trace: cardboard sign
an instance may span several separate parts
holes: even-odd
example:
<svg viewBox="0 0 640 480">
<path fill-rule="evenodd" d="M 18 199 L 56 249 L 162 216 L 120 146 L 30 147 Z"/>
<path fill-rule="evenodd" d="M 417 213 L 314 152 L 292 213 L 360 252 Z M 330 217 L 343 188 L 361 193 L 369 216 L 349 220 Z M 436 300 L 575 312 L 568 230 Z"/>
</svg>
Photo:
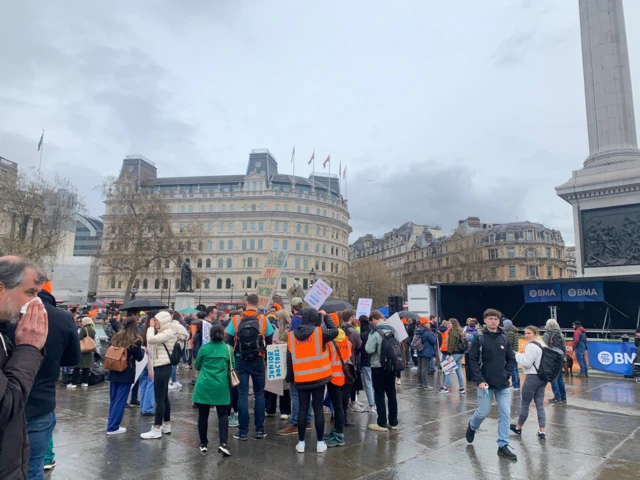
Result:
<svg viewBox="0 0 640 480">
<path fill-rule="evenodd" d="M 441 362 L 441 366 L 444 373 L 447 375 L 454 373 L 457 368 L 457 365 L 455 361 L 451 357 Z"/>
<path fill-rule="evenodd" d="M 260 277 L 256 282 L 256 293 L 259 298 L 258 307 L 268 309 L 274 292 L 277 287 L 284 265 L 288 257 L 288 251 L 279 251 L 271 251 L 266 259 L 265 266 Z"/>
<path fill-rule="evenodd" d="M 372 308 L 372 299 L 368 298 L 360 298 L 358 301 L 356 315 L 356 320 L 362 315 L 369 316 L 371 312 Z"/>
<path fill-rule="evenodd" d="M 286 375 L 286 360 L 287 344 L 276 344 L 267 346 L 267 380 L 283 380 Z"/>
<path fill-rule="evenodd" d="M 408 333 L 406 331 L 401 319 L 397 313 L 396 313 L 388 319 L 386 321 L 387 324 L 394 328 L 398 335 L 399 341 L 401 342 L 408 337 Z"/>
<path fill-rule="evenodd" d="M 202 320 L 202 345 L 204 345 L 210 342 L 210 331 L 212 324 L 206 320 Z"/>
<path fill-rule="evenodd" d="M 317 310 L 322 306 L 326 300 L 332 293 L 332 288 L 321 279 L 318 279 L 314 284 L 310 291 L 307 294 L 304 299 L 311 307 Z"/>
</svg>

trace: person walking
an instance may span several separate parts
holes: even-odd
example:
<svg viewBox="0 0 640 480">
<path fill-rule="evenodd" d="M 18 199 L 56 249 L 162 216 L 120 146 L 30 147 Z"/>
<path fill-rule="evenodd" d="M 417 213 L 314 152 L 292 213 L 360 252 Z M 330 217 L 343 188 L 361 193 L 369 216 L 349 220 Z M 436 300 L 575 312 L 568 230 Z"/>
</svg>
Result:
<svg viewBox="0 0 640 480">
<path fill-rule="evenodd" d="M 498 455 L 513 461 L 517 461 L 517 456 L 509 449 L 509 433 L 511 398 L 509 388 L 509 377 L 516 363 L 514 352 L 509 346 L 508 338 L 500 326 L 500 311 L 493 309 L 489 309 L 484 312 L 485 329 L 482 334 L 472 342 L 470 353 L 470 365 L 473 372 L 473 377 L 477 384 L 477 394 L 478 408 L 473 415 L 468 425 L 466 433 L 466 441 L 471 444 L 474 440 L 476 431 L 491 411 L 492 399 L 494 395 L 498 406 Z"/>
<path fill-rule="evenodd" d="M 514 354 L 519 352 L 519 333 L 517 327 L 514 326 L 512 320 L 506 319 L 503 323 L 503 328 L 505 329 L 511 348 L 514 352 Z M 519 371 L 517 363 L 511 375 L 512 381 L 512 386 L 515 392 L 516 391 L 520 390 L 521 383 L 520 382 L 520 376 Z"/>
<path fill-rule="evenodd" d="M 455 362 L 457 366 L 456 373 L 459 385 L 458 393 L 465 395 L 464 378 L 462 372 L 462 361 L 467 344 L 464 332 L 457 319 L 452 318 L 449 320 L 450 330 L 447 345 L 448 345 L 448 349 L 446 353 L 446 358 L 452 358 Z M 444 384 L 439 393 L 449 393 L 449 387 L 450 387 L 453 374 L 445 375 Z"/>
<path fill-rule="evenodd" d="M 171 409 L 168 393 L 168 385 L 172 370 L 170 358 L 177 342 L 188 340 L 188 335 L 184 327 L 172 324 L 172 315 L 166 311 L 161 311 L 155 315 L 147 332 L 147 342 L 152 348 L 152 355 L 155 407 L 155 423 L 149 432 L 141 434 L 141 439 L 160 439 L 162 435 L 171 433 L 170 417 Z"/>
<path fill-rule="evenodd" d="M 83 387 L 88 387 L 88 380 L 90 371 L 94 363 L 94 351 L 83 353 L 82 354 L 80 362 L 75 366 L 73 370 L 71 383 L 67 385 L 67 388 L 72 389 L 76 389 L 79 384 Z M 88 316 L 81 319 L 81 328 L 79 334 L 79 340 L 81 341 L 88 336 L 95 341 L 96 335 L 93 320 Z"/>
<path fill-rule="evenodd" d="M 588 377 L 588 366 L 585 357 L 586 352 L 588 349 L 588 341 L 585 329 L 581 326 L 581 322 L 575 321 L 573 324 L 574 331 L 573 338 L 573 343 L 572 345 L 575 356 L 580 368 L 580 376 L 584 377 Z"/>
<path fill-rule="evenodd" d="M 235 346 L 235 356 L 236 370 L 240 380 L 238 391 L 239 425 L 238 430 L 233 436 L 236 440 L 244 441 L 248 440 L 249 422 L 249 378 L 252 382 L 255 402 L 254 411 L 255 439 L 264 439 L 267 435 L 264 429 L 265 407 L 264 387 L 265 383 L 265 361 L 266 345 L 271 344 L 274 331 L 272 324 L 268 322 L 265 316 L 258 313 L 258 305 L 259 299 L 257 295 L 251 293 L 245 301 L 246 308 L 244 312 L 233 316 L 227 327 L 227 343 Z"/>
<path fill-rule="evenodd" d="M 128 317 L 123 321 L 123 326 L 111 339 L 111 346 L 125 349 L 127 353 L 127 362 L 125 370 L 121 372 L 115 371 L 110 371 L 110 399 L 107 430 L 107 435 L 116 435 L 126 433 L 126 428 L 120 426 L 124 413 L 129 392 L 135 380 L 136 366 L 136 362 L 142 361 L 144 357 L 144 353 L 142 349 L 142 340 L 138 333 L 138 327 L 136 318 L 132 317 Z"/>
<path fill-rule="evenodd" d="M 394 430 L 398 429 L 398 407 L 396 395 L 395 372 L 383 369 L 380 359 L 383 341 L 392 335 L 400 343 L 398 334 L 391 326 L 386 323 L 384 315 L 378 311 L 373 311 L 370 316 L 375 328 L 368 338 L 365 349 L 370 356 L 373 383 L 377 414 L 377 424 L 369 424 L 368 428 L 375 431 L 387 431 L 388 428 Z M 388 402 L 388 424 L 387 421 L 387 404 Z M 386 395 L 387 402 L 385 402 Z"/>
<path fill-rule="evenodd" d="M 192 400 L 198 407 L 199 414 L 198 419 L 198 429 L 200 440 L 199 450 L 206 453 L 208 449 L 208 422 L 211 407 L 215 406 L 218 418 L 219 440 L 218 451 L 225 456 L 231 456 L 230 449 L 227 444 L 228 438 L 231 392 L 229 380 L 230 370 L 235 367 L 233 348 L 224 342 L 225 332 L 220 322 L 214 322 L 210 331 L 210 342 L 201 347 L 195 362 L 195 368 L 200 374 L 192 395 Z"/>
<path fill-rule="evenodd" d="M 331 361 L 327 344 L 338 337 L 338 329 L 331 318 L 312 308 L 302 310 L 299 325 L 288 334 L 287 363 L 287 370 L 286 381 L 292 385 L 295 383 L 299 398 L 298 419 L 297 425 L 298 431 L 298 443 L 295 450 L 299 453 L 304 453 L 306 426 L 305 422 L 310 403 L 313 407 L 317 441 L 316 453 L 324 453 L 327 449 L 327 445 L 323 439 L 325 423 L 323 409 L 323 403 L 325 387 L 330 381 L 332 377 Z M 321 327 L 323 321 L 325 328 Z"/>
<path fill-rule="evenodd" d="M 518 435 L 522 435 L 522 428 L 528 417 L 531 401 L 533 400 L 536 406 L 539 426 L 539 431 L 537 435 L 540 440 L 546 440 L 545 430 L 546 416 L 544 408 L 544 393 L 547 383 L 538 376 L 537 371 L 539 369 L 542 358 L 543 348 L 546 346 L 539 334 L 539 329 L 535 326 L 529 326 L 525 328 L 525 338 L 528 343 L 525 347 L 524 353 L 516 353 L 515 356 L 517 361 L 523 368 L 525 375 L 525 379 L 522 390 L 522 401 L 519 418 L 517 424 L 511 424 L 509 429 Z"/>
<path fill-rule="evenodd" d="M 369 317 L 362 315 L 359 317 L 360 331 L 360 335 L 362 343 L 360 349 L 360 364 L 361 374 L 363 381 L 363 385 L 367 398 L 368 406 L 364 408 L 364 413 L 376 413 L 375 397 L 372 380 L 370 356 L 366 351 L 366 344 L 371 331 Z"/>
<path fill-rule="evenodd" d="M 545 332 L 542 338 L 545 345 L 549 346 L 551 348 L 555 347 L 562 351 L 564 363 L 566 363 L 567 354 L 565 337 L 557 321 L 553 319 L 549 319 L 545 326 Z M 558 404 L 567 403 L 566 390 L 563 376 L 561 372 L 557 379 L 552 382 L 552 390 L 554 397 L 549 403 L 554 403 Z"/>
<path fill-rule="evenodd" d="M 437 342 L 437 337 L 432 331 L 427 321 L 426 323 L 422 323 L 415 329 L 414 336 L 419 337 L 422 349 L 417 351 L 418 365 L 418 387 L 428 391 L 433 391 L 434 387 L 429 384 L 428 378 L 428 374 L 432 361 L 436 354 Z M 413 341 L 414 347 L 416 344 Z"/>
</svg>

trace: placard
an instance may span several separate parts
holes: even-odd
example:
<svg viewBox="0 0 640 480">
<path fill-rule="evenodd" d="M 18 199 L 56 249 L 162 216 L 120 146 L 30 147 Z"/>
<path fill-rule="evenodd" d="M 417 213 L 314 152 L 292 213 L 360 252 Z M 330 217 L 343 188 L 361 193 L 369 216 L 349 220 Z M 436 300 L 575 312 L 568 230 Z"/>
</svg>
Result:
<svg viewBox="0 0 640 480">
<path fill-rule="evenodd" d="M 212 324 L 206 320 L 202 319 L 202 345 L 204 345 L 210 342 L 210 331 Z"/>
<path fill-rule="evenodd" d="M 394 328 L 395 331 L 397 332 L 399 341 L 401 342 L 408 337 L 408 333 L 406 331 L 401 319 L 397 313 L 396 313 L 388 319 L 386 321 L 387 324 Z"/>
<path fill-rule="evenodd" d="M 326 300 L 332 293 L 332 288 L 321 279 L 318 279 L 310 290 L 307 294 L 304 299 L 311 307 L 317 310 L 322 306 Z"/>
<path fill-rule="evenodd" d="M 266 371 L 268 380 L 283 380 L 286 376 L 286 366 L 287 344 L 273 344 L 267 346 L 267 367 Z"/>
<path fill-rule="evenodd" d="M 358 301 L 356 315 L 356 320 L 362 315 L 369 316 L 371 312 L 372 306 L 372 299 L 368 298 L 360 298 Z"/>
<path fill-rule="evenodd" d="M 268 309 L 274 292 L 277 287 L 280 277 L 288 256 L 288 251 L 276 251 L 274 250 L 269 252 L 266 262 L 260 278 L 255 282 L 256 288 L 256 293 L 259 298 L 258 306 L 264 309 Z"/>
<path fill-rule="evenodd" d="M 457 368 L 457 365 L 455 361 L 451 357 L 441 362 L 441 366 L 444 373 L 447 375 L 454 373 Z"/>
</svg>

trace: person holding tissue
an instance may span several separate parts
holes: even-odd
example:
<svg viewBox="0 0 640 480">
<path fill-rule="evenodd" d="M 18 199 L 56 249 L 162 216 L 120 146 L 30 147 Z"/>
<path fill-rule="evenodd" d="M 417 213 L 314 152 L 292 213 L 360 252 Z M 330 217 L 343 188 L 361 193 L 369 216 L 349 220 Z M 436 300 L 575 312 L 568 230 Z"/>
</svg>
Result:
<svg viewBox="0 0 640 480">
<path fill-rule="evenodd" d="M 30 391 L 44 356 L 42 350 L 46 341 L 48 332 L 48 318 L 43 304 L 37 296 L 43 283 L 47 280 L 46 273 L 36 264 L 22 257 L 16 256 L 2 256 L 0 260 L 0 366 L 2 370 L 0 377 L 0 477 L 4 480 L 20 480 L 28 478 L 29 444 L 25 418 L 25 408 Z M 21 314 L 21 308 L 24 304 L 27 308 Z"/>
</svg>

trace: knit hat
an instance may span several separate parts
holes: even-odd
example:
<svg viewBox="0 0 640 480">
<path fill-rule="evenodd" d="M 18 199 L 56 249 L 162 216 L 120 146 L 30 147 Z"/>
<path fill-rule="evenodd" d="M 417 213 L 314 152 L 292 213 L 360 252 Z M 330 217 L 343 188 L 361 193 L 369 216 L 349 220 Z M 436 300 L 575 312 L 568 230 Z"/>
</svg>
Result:
<svg viewBox="0 0 640 480">
<path fill-rule="evenodd" d="M 503 325 L 505 328 L 509 328 L 513 326 L 513 324 L 511 320 L 507 319 L 505 321 L 504 319 Z"/>
<path fill-rule="evenodd" d="M 82 318 L 81 325 L 82 323 L 82 327 L 84 327 L 90 325 L 94 325 L 94 323 L 93 321 L 89 316 Z"/>
<path fill-rule="evenodd" d="M 170 313 L 166 311 L 162 311 L 157 314 L 156 314 L 154 318 L 158 321 L 160 325 L 160 329 L 163 329 L 164 326 L 168 326 L 171 322 L 172 321 L 172 317 Z"/>
<path fill-rule="evenodd" d="M 303 300 L 299 297 L 294 297 L 291 302 L 291 305 L 295 307 L 302 307 L 303 305 Z"/>
<path fill-rule="evenodd" d="M 581 322 L 579 321 L 575 321 L 571 324 L 575 327 L 581 327 Z"/>
<path fill-rule="evenodd" d="M 43 283 L 42 287 L 40 288 L 44 291 L 50 294 L 52 294 L 52 285 L 51 281 L 46 281 L 48 282 Z"/>
</svg>

